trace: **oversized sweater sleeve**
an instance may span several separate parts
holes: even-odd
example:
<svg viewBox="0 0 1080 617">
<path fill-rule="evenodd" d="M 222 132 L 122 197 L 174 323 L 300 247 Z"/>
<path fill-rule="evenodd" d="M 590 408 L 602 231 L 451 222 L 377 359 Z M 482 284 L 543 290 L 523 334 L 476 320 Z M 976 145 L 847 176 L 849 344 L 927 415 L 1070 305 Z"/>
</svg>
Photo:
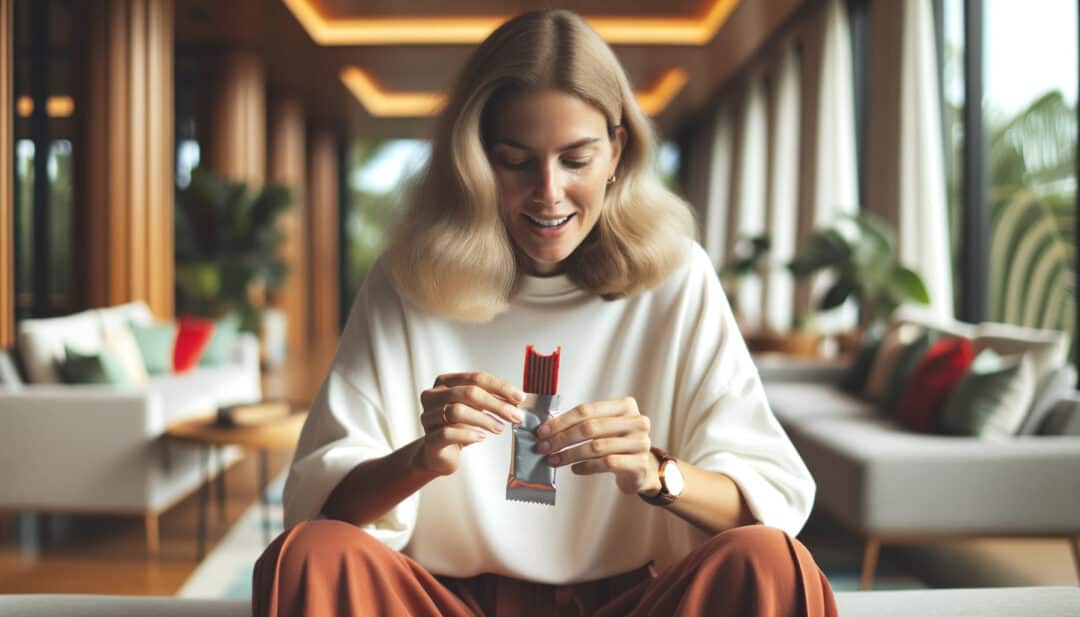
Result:
<svg viewBox="0 0 1080 617">
<path fill-rule="evenodd" d="M 752 513 L 763 524 L 779 528 L 794 536 L 800 531 L 809 515 L 815 492 L 815 484 L 807 468 L 769 407 L 758 373 L 736 324 L 732 311 L 706 253 L 695 245 L 682 292 L 681 309 L 685 330 L 684 364 L 676 393 L 676 413 L 682 420 L 674 433 L 674 454 L 691 464 L 730 476 L 739 487 Z"/>
<path fill-rule="evenodd" d="M 286 482 L 283 499 L 286 528 L 308 519 L 320 518 L 323 505 L 334 488 L 351 470 L 364 461 L 386 455 L 419 437 L 418 396 L 401 395 L 412 392 L 403 309 L 377 263 L 356 298 L 328 375 L 312 406 L 302 431 Z M 364 527 L 365 531 L 397 551 L 408 543 L 415 526 L 419 496 L 415 493 L 379 519 Z"/>
</svg>

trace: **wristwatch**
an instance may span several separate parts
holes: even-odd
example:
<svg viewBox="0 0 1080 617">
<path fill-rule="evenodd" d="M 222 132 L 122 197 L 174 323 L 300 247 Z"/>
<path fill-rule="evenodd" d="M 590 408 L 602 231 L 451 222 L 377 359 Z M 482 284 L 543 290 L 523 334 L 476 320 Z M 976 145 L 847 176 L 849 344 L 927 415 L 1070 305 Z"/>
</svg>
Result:
<svg viewBox="0 0 1080 617">
<path fill-rule="evenodd" d="M 647 496 L 639 493 L 639 497 L 647 503 L 658 506 L 666 506 L 671 504 L 679 497 L 685 486 L 684 478 L 675 458 L 660 448 L 652 447 L 650 452 L 657 457 L 659 464 L 659 476 L 661 487 L 659 493 L 654 496 Z"/>
</svg>

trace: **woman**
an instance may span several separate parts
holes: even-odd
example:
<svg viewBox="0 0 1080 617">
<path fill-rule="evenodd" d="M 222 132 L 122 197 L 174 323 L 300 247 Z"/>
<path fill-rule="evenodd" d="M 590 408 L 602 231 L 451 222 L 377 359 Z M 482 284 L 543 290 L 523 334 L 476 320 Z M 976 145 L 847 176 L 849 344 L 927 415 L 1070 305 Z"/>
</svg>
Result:
<svg viewBox="0 0 1080 617">
<path fill-rule="evenodd" d="M 757 375 L 707 256 L 693 240 L 693 221 L 687 205 L 661 186 L 652 168 L 654 137 L 613 52 L 583 20 L 569 11 L 539 11 L 518 16 L 495 31 L 472 55 L 451 95 L 434 138 L 431 159 L 408 200 L 408 211 L 356 299 L 332 367 L 304 428 L 285 488 L 286 528 L 255 564 L 254 615 L 635 615 L 835 615 L 831 588 L 804 547 L 793 538 L 804 523 L 813 500 L 814 482 L 769 409 Z M 546 352 L 562 346 L 560 395 L 565 411 L 538 428 L 539 450 L 559 473 L 556 507 L 506 500 L 512 431 L 522 394 L 514 382 L 529 343 Z"/>
</svg>

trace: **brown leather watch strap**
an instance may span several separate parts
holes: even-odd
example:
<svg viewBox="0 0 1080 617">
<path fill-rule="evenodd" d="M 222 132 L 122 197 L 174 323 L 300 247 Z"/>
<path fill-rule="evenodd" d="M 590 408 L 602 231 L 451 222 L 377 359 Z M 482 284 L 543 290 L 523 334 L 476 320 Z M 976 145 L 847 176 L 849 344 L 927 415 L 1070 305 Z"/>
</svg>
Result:
<svg viewBox="0 0 1080 617">
<path fill-rule="evenodd" d="M 654 496 L 638 495 L 642 500 L 651 505 L 660 506 L 665 506 L 669 505 L 675 501 L 676 497 L 669 492 L 664 477 L 664 464 L 668 461 L 675 461 L 674 457 L 670 456 L 667 452 L 657 447 L 652 447 L 651 452 L 657 458 L 659 466 L 661 488 L 658 494 Z"/>
</svg>

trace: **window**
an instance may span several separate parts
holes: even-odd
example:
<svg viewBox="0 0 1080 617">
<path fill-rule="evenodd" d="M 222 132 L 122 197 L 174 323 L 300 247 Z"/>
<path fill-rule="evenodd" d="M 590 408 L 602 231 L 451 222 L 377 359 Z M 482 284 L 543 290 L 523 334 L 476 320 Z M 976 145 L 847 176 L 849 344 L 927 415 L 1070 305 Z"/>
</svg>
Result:
<svg viewBox="0 0 1080 617">
<path fill-rule="evenodd" d="M 1037 3 L 1020 3 L 1001 0 L 942 0 L 943 38 L 942 60 L 945 134 L 949 166 L 949 202 L 953 222 L 979 220 L 985 230 L 985 257 L 971 261 L 972 239 L 954 238 L 958 264 L 982 263 L 985 283 L 982 314 L 989 320 L 1076 332 L 1076 182 L 1078 61 L 1077 0 L 1049 0 Z M 980 38 L 983 43 L 970 60 L 982 79 L 981 106 L 970 108 L 965 99 L 965 53 L 969 42 L 977 46 Z M 964 176 L 973 169 L 972 144 L 981 144 L 985 164 L 982 203 L 973 203 Z M 956 270 L 957 290 L 963 290 L 962 278 L 981 275 L 959 265 Z M 983 132 L 974 139 L 966 130 L 973 119 L 981 124 Z M 977 23 L 965 23 L 965 4 L 972 4 Z M 969 285 L 966 293 L 980 290 Z"/>
</svg>

